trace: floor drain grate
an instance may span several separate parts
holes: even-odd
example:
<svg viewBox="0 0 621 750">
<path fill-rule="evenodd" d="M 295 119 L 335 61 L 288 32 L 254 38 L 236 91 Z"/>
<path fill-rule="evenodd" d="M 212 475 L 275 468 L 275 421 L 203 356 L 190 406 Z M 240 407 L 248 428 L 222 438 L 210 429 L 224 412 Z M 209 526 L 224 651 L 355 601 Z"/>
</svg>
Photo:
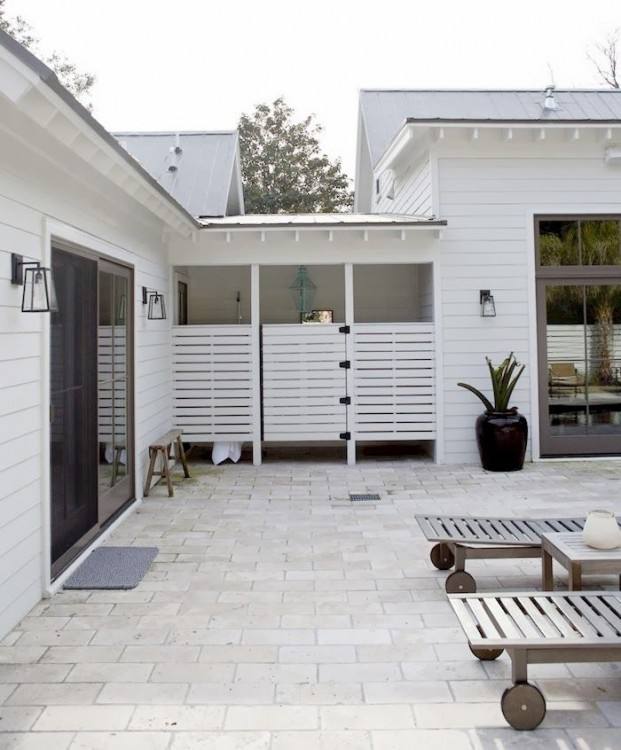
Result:
<svg viewBox="0 0 621 750">
<path fill-rule="evenodd" d="M 376 493 L 350 493 L 349 498 L 350 496 L 350 501 L 354 502 L 367 501 L 380 501 L 380 495 Z"/>
</svg>

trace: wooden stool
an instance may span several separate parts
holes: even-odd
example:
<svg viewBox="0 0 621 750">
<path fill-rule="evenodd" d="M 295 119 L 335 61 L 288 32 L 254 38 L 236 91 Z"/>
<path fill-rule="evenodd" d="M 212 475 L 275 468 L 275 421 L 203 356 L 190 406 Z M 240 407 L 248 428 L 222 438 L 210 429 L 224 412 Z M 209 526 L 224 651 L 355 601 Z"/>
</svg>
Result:
<svg viewBox="0 0 621 750">
<path fill-rule="evenodd" d="M 144 497 L 148 497 L 149 493 L 158 455 L 161 455 L 161 465 L 160 478 L 166 478 L 169 498 L 174 495 L 170 472 L 169 463 L 171 447 L 174 445 L 175 460 L 181 462 L 183 469 L 185 478 L 190 478 L 190 474 L 187 466 L 186 458 L 181 438 L 182 434 L 180 430 L 171 430 L 149 446 L 149 452 L 150 462 L 144 489 Z"/>
</svg>

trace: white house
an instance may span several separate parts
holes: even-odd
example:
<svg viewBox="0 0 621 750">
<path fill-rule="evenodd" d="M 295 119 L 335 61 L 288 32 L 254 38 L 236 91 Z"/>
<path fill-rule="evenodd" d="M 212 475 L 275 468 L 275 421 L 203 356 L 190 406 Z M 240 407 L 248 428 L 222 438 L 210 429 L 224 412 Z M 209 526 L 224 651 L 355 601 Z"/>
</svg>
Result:
<svg viewBox="0 0 621 750">
<path fill-rule="evenodd" d="M 251 444 L 256 465 L 266 444 L 334 445 L 351 464 L 366 444 L 419 444 L 439 462 L 476 462 L 473 422 L 481 406 L 456 384 L 460 379 L 487 388 L 486 354 L 497 361 L 512 350 L 528 366 L 514 399 L 530 422 L 530 458 L 621 453 L 621 269 L 619 231 L 621 208 L 621 92 L 606 91 L 363 91 L 360 100 L 355 213 L 343 215 L 245 216 L 236 133 L 108 133 L 60 86 L 52 71 L 4 34 L 0 34 L 0 444 L 0 634 L 12 627 L 41 596 L 57 587 L 78 557 L 130 511 L 141 497 L 148 444 L 172 426 L 183 428 L 186 442 L 240 441 Z M 35 294 L 52 277 L 57 295 L 56 312 L 28 312 L 42 302 Z M 494 299 L 496 317 L 482 317 L 483 292 Z"/>
</svg>

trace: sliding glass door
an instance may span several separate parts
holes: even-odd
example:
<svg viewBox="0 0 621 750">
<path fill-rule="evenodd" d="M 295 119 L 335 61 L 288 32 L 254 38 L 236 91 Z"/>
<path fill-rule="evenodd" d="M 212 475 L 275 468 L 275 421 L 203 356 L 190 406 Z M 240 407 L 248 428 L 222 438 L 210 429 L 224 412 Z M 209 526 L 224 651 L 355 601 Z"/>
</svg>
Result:
<svg viewBox="0 0 621 750">
<path fill-rule="evenodd" d="M 57 293 L 58 309 L 51 318 L 50 379 L 51 405 L 50 416 L 51 536 L 52 575 L 56 576 L 88 545 L 101 529 L 133 496 L 132 354 L 133 350 L 132 332 L 133 288 L 131 270 L 80 250 L 54 247 L 52 253 L 52 270 Z"/>
<path fill-rule="evenodd" d="M 540 372 L 540 433 L 542 454 L 549 456 L 614 454 L 621 453 L 621 228 L 617 219 L 605 218 L 539 220 L 538 225 L 539 266 L 537 286 Z"/>
</svg>

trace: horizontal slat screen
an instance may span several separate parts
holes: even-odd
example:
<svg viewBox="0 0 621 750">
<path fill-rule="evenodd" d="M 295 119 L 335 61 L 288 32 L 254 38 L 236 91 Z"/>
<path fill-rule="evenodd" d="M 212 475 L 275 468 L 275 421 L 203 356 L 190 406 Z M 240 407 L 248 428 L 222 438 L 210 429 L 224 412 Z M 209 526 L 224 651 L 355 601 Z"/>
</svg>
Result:
<svg viewBox="0 0 621 750">
<path fill-rule="evenodd" d="M 253 354 L 251 325 L 212 325 L 200 326 L 193 325 L 172 327 L 174 401 L 173 416 L 175 427 L 183 431 L 183 440 L 189 442 L 236 441 L 252 440 L 254 435 L 253 382 L 253 369 L 259 367 L 258 352 Z"/>
<path fill-rule="evenodd" d="M 338 440 L 341 433 L 346 431 L 346 406 L 338 401 L 346 395 L 346 371 L 338 365 L 346 356 L 345 335 L 339 332 L 338 324 L 300 325 L 264 325 L 262 346 L 263 352 L 263 399 L 264 439 L 268 441 L 323 441 Z"/>
<path fill-rule="evenodd" d="M 351 327 L 354 354 L 353 369 L 353 438 L 359 440 L 397 440 L 434 439 L 436 434 L 435 385 L 435 359 L 434 326 L 430 323 L 380 323 L 376 324 L 355 324 Z"/>
</svg>

